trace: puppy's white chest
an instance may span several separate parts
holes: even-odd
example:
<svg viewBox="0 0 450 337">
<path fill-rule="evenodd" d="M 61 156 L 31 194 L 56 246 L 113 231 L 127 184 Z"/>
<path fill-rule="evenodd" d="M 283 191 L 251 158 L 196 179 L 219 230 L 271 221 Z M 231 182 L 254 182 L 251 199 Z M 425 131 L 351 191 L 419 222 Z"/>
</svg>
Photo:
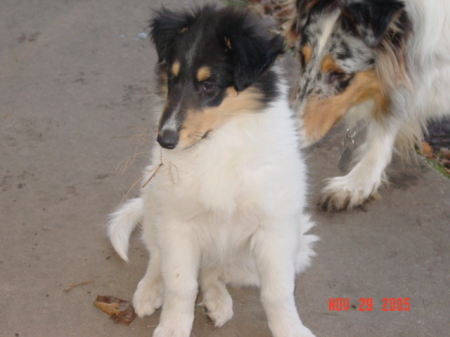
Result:
<svg viewBox="0 0 450 337">
<path fill-rule="evenodd" d="M 251 172 L 235 160 L 231 159 L 227 161 L 213 161 L 200 165 L 183 167 L 178 169 L 177 177 L 177 181 L 173 182 L 168 172 L 164 172 L 162 179 L 165 180 L 165 191 L 172 203 L 176 202 L 199 213 L 211 213 L 219 217 L 232 217 L 237 211 L 239 204 L 248 204 L 251 187 Z"/>
</svg>

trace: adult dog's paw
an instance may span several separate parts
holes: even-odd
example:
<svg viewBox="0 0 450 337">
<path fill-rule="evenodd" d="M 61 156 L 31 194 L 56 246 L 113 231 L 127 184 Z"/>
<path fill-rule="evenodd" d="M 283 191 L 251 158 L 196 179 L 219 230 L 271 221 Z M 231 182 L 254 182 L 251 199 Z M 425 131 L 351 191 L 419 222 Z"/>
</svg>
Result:
<svg viewBox="0 0 450 337">
<path fill-rule="evenodd" d="M 377 191 L 381 183 L 381 179 L 371 181 L 369 177 L 363 177 L 359 179 L 349 174 L 345 176 L 332 178 L 326 181 L 326 185 L 322 191 L 322 195 L 318 203 L 319 207 L 326 211 L 337 211 L 345 209 L 351 209 L 361 205 L 372 198 Z"/>
</svg>

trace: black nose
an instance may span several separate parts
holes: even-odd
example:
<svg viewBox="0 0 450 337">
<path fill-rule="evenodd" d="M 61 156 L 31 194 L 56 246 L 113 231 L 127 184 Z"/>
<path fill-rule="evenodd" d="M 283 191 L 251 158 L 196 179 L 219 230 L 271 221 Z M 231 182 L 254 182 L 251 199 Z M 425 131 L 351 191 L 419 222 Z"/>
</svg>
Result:
<svg viewBox="0 0 450 337">
<path fill-rule="evenodd" d="M 161 147 L 168 149 L 173 149 L 177 146 L 179 139 L 178 132 L 177 132 L 173 130 L 162 130 L 158 136 L 157 135 L 157 140 Z"/>
</svg>

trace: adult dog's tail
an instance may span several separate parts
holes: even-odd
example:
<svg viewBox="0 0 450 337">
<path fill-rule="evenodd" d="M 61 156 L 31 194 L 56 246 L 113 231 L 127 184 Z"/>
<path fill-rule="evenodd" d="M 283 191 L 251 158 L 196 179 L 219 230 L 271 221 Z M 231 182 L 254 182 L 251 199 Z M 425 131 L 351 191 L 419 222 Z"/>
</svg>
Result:
<svg viewBox="0 0 450 337">
<path fill-rule="evenodd" d="M 135 198 L 130 200 L 129 200 L 118 208 L 115 212 L 111 214 L 108 226 L 108 235 L 113 246 L 118 255 L 128 263 L 128 257 L 127 255 L 130 235 L 137 225 L 143 218 L 143 202 L 141 198 Z"/>
</svg>

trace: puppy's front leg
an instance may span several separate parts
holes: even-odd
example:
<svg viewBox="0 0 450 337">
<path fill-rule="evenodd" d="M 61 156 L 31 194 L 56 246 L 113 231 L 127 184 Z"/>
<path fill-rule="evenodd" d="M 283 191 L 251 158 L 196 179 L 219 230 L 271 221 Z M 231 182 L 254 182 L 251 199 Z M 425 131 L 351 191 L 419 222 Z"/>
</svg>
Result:
<svg viewBox="0 0 450 337">
<path fill-rule="evenodd" d="M 298 244 L 294 229 L 296 224 L 284 223 L 281 221 L 260 230 L 255 237 L 254 248 L 255 259 L 259 273 L 261 288 L 261 299 L 267 316 L 269 327 L 274 337 L 314 337 L 311 331 L 302 324 L 295 305 L 294 294 L 295 270 L 295 254 Z"/>
<path fill-rule="evenodd" d="M 196 245 L 192 229 L 188 224 L 167 225 L 159 234 L 159 244 L 161 252 L 161 265 L 164 287 L 164 301 L 160 321 L 158 326 L 155 330 L 153 337 L 189 337 L 192 327 L 194 317 L 195 301 L 197 296 L 198 286 L 197 280 L 200 256 L 199 249 Z"/>
</svg>

